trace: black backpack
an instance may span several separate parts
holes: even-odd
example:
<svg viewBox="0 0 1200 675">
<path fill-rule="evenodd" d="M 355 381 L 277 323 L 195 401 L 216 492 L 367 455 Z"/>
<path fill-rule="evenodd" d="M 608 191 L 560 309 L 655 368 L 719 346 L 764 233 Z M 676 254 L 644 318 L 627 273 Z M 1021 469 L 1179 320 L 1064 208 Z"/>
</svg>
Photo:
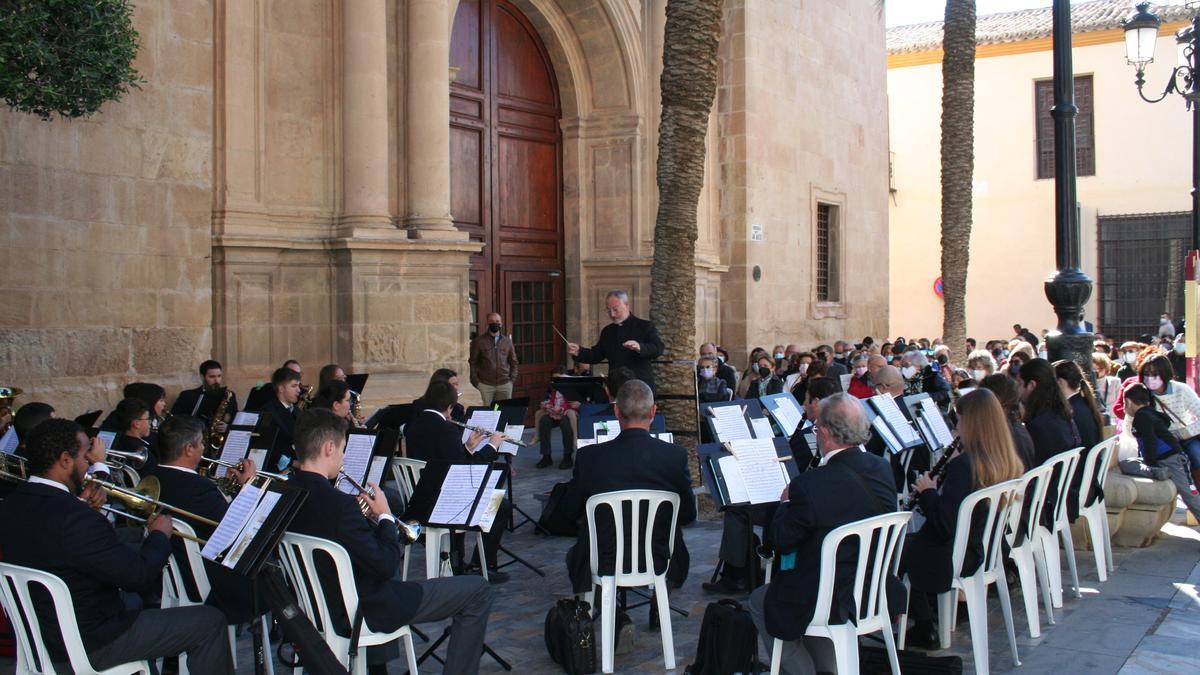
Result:
<svg viewBox="0 0 1200 675">
<path fill-rule="evenodd" d="M 684 671 L 692 675 L 732 675 L 736 673 L 758 673 L 757 646 L 757 632 L 749 612 L 737 600 L 723 599 L 708 605 L 704 614 L 698 640 L 696 660 Z"/>
<path fill-rule="evenodd" d="M 574 598 L 559 599 L 549 611 L 545 620 L 544 638 L 549 655 L 571 675 L 584 675 L 596 672 L 596 635 L 588 603 Z"/>
</svg>

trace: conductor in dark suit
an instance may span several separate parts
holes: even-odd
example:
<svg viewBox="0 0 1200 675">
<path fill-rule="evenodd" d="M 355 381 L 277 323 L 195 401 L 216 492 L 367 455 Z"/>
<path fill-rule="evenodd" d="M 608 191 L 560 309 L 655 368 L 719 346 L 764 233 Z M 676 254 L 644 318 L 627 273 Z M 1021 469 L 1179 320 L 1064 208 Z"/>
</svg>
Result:
<svg viewBox="0 0 1200 675">
<path fill-rule="evenodd" d="M 678 588 L 687 577 L 689 559 L 680 528 L 695 521 L 696 513 L 686 449 L 654 438 L 649 435 L 649 426 L 657 411 L 649 385 L 639 380 L 629 380 L 618 390 L 615 405 L 622 432 L 616 439 L 602 444 L 587 446 L 579 450 L 571 483 L 564 498 L 563 511 L 572 521 L 585 518 L 586 501 L 592 496 L 613 491 L 636 489 L 665 490 L 680 496 L 673 554 L 668 562 L 668 547 L 669 518 L 667 509 L 661 509 L 655 522 L 656 537 L 652 547 L 656 574 L 666 570 L 669 584 Z M 568 550 L 566 560 L 574 593 L 591 591 L 590 553 L 588 529 L 585 523 L 579 530 L 577 543 Z M 599 574 L 612 574 L 615 566 L 615 525 L 608 510 L 597 512 L 597 540 L 599 547 Z"/>
<path fill-rule="evenodd" d="M 595 346 L 591 348 L 582 348 L 576 343 L 568 343 L 568 353 L 581 363 L 598 363 L 607 361 L 611 369 L 624 366 L 630 368 L 638 379 L 644 381 L 653 391 L 655 382 L 650 362 L 664 352 L 664 345 L 653 323 L 630 314 L 628 294 L 624 291 L 613 290 L 608 292 L 606 299 L 606 310 L 613 323 L 603 329 Z"/>
<path fill-rule="evenodd" d="M 297 411 L 296 406 L 300 396 L 300 388 L 301 376 L 299 372 L 287 367 L 281 367 L 273 372 L 271 382 L 275 395 L 264 406 L 260 414 L 266 415 L 271 424 L 279 430 L 270 456 L 277 460 L 276 467 L 264 467 L 268 470 L 273 469 L 282 471 L 293 461 L 294 429 Z"/>
<path fill-rule="evenodd" d="M 159 444 L 160 462 L 152 474 L 159 480 L 161 501 L 211 520 L 220 521 L 226 513 L 228 502 L 214 481 L 196 473 L 204 452 L 205 425 L 198 418 L 185 415 L 175 415 L 166 421 L 159 429 Z M 228 624 L 246 623 L 254 618 L 252 586 L 249 579 L 220 564 L 205 560 L 204 569 L 212 589 L 205 603 L 224 612 Z M 172 545 L 174 560 L 183 568 L 186 590 L 195 601 L 199 600 L 192 578 L 183 539 L 173 538 Z M 255 468 L 252 460 L 246 458 L 243 471 L 229 468 L 229 472 L 242 486 L 255 476 Z M 212 536 L 213 526 L 183 518 L 194 529 L 198 537 L 206 539 Z M 265 612 L 266 602 L 259 604 Z"/>
<path fill-rule="evenodd" d="M 153 592 L 161 588 L 163 569 L 170 551 L 171 517 L 151 517 L 146 537 L 137 548 L 121 542 L 109 521 L 77 496 L 93 492 L 83 486 L 87 470 L 89 441 L 81 426 L 70 420 L 50 419 L 35 427 L 28 440 L 30 479 L 0 503 L 0 547 L 7 563 L 38 569 L 58 576 L 67 585 L 83 644 L 93 667 L 102 670 L 127 662 L 186 653 L 193 673 L 232 673 L 233 669 L 225 617 L 216 608 L 204 606 L 142 610 L 126 609 L 121 590 L 134 593 Z M 66 662 L 65 648 L 49 598 L 37 585 L 31 594 L 52 660 Z M 55 669 L 62 673 L 70 669 L 60 663 Z"/>
<path fill-rule="evenodd" d="M 861 450 L 870 435 L 866 410 L 858 399 L 845 393 L 822 399 L 815 429 L 821 465 L 797 476 L 785 490 L 771 526 L 771 538 L 781 559 L 780 571 L 769 584 L 756 589 L 750 596 L 751 613 L 764 644 L 771 650 L 772 638 L 785 640 L 782 662 L 786 673 L 806 673 L 836 670 L 832 645 L 828 640 L 802 637 L 813 617 L 820 574 L 820 551 L 825 536 L 834 529 L 851 522 L 897 510 L 892 471 L 887 461 Z M 843 622 L 851 615 L 857 542 L 846 542 L 839 551 L 830 622 Z M 789 569 L 785 559 L 794 554 L 794 563 Z"/>
<path fill-rule="evenodd" d="M 314 409 L 303 412 L 295 425 L 296 467 L 287 483 L 308 490 L 308 495 L 289 527 L 290 531 L 331 540 L 345 548 L 352 563 L 354 580 L 366 626 L 377 631 L 392 631 L 404 625 L 452 619 L 450 640 L 443 672 L 476 674 L 493 597 L 490 585 L 478 576 L 470 575 L 405 582 L 396 577 L 402 553 L 399 531 L 382 490 L 373 483 L 374 497 L 362 494 L 355 499 L 332 486 L 344 461 L 347 422 L 326 409 Z M 328 561 L 318 570 L 332 607 L 343 607 L 337 588 L 338 577 Z M 368 660 L 371 672 L 386 672 L 387 651 L 368 648 Z M 350 618 L 342 616 L 335 619 L 335 627 L 349 635 Z M 366 504 L 369 515 L 364 517 L 359 504 Z"/>
<path fill-rule="evenodd" d="M 472 432 L 464 445 L 462 438 L 462 429 L 447 420 L 458 398 L 457 388 L 448 381 L 435 381 L 430 384 L 421 399 L 427 407 L 416 414 L 404 429 L 408 457 L 416 460 L 460 463 L 490 463 L 499 459 L 498 450 L 504 441 L 501 432 L 492 433 L 486 444 L 479 445 L 487 437 L 479 432 Z M 505 528 L 499 524 L 508 521 L 512 504 L 505 498 L 495 518 L 496 525 L 483 535 L 486 563 L 489 568 L 489 578 L 497 584 L 507 579 L 507 574 L 498 571 L 496 558 Z M 474 564 L 478 564 L 478 552 L 476 551 Z M 458 551 L 463 550 L 456 545 Z"/>
</svg>

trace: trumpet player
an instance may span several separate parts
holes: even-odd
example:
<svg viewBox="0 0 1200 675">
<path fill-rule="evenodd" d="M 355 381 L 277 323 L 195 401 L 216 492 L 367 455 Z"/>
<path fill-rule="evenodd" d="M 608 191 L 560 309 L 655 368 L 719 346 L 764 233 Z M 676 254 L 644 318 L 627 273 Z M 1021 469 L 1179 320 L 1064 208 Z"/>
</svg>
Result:
<svg viewBox="0 0 1200 675">
<path fill-rule="evenodd" d="M 160 482 L 160 497 L 162 501 L 219 523 L 228 508 L 228 502 L 214 481 L 199 475 L 197 471 L 204 449 L 205 424 L 199 418 L 177 414 L 164 422 L 159 433 L 159 463 L 153 472 Z M 205 569 L 212 588 L 206 603 L 221 610 L 229 624 L 240 624 L 254 619 L 252 587 L 248 579 L 219 564 L 205 561 Z M 174 538 L 172 544 L 175 562 L 183 568 L 185 581 L 192 578 L 182 539 Z M 256 468 L 252 460 L 245 459 L 241 470 L 233 468 L 227 470 L 243 485 L 255 478 Z M 200 522 L 189 522 L 199 537 L 207 539 L 215 528 Z M 188 584 L 188 593 L 196 600 L 195 589 Z"/>
<path fill-rule="evenodd" d="M 343 466 L 347 429 L 346 421 L 327 410 L 315 408 L 303 412 L 296 423 L 296 463 L 289 482 L 310 492 L 288 529 L 335 542 L 346 548 L 351 560 L 362 613 L 368 626 L 377 631 L 392 631 L 403 625 L 452 619 L 449 647 L 443 673 L 476 674 L 493 598 L 492 589 L 480 576 L 466 575 L 415 582 L 399 581 L 397 573 L 403 550 L 396 523 L 381 490 L 375 484 L 367 484 L 374 494 L 352 497 L 336 489 L 332 483 Z M 368 672 L 386 673 L 386 662 L 399 652 L 394 642 L 381 648 L 367 648 Z M 338 588 L 332 569 L 322 568 L 322 585 L 327 589 Z M 346 616 L 334 618 L 335 628 L 349 632 L 350 622 Z M 359 505 L 366 505 L 369 516 L 364 517 Z M 341 602 L 329 599 L 332 607 L 341 607 Z"/>
<path fill-rule="evenodd" d="M 122 544 L 110 522 L 79 499 L 89 464 L 89 440 L 81 427 L 71 420 L 51 419 L 38 424 L 28 439 L 30 478 L 0 504 L 0 545 L 6 562 L 42 570 L 58 576 L 68 587 L 83 643 L 92 665 L 101 670 L 131 661 L 150 660 L 185 652 L 192 672 L 231 673 L 233 668 L 224 615 L 214 607 L 200 606 L 135 611 L 126 608 L 120 592 L 156 592 L 161 586 L 163 567 L 170 552 L 171 517 L 161 516 L 149 518 L 147 535 L 137 548 Z M 66 661 L 65 647 L 48 601 L 34 605 L 53 661 Z"/>
<path fill-rule="evenodd" d="M 145 402 L 138 398 L 124 398 L 117 406 L 114 413 L 122 433 L 115 443 L 115 449 L 130 453 L 147 452 L 147 460 L 143 470 L 150 473 L 157 462 L 157 454 L 149 439 L 151 435 L 153 412 Z"/>
</svg>

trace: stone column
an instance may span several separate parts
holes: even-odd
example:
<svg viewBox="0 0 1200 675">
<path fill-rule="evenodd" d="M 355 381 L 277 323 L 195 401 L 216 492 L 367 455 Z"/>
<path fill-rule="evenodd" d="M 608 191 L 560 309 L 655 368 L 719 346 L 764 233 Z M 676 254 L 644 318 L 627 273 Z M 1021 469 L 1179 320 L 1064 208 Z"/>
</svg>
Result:
<svg viewBox="0 0 1200 675">
<path fill-rule="evenodd" d="M 411 238 L 426 239 L 465 239 L 467 235 L 454 227 L 450 214 L 449 67 L 449 15 L 448 0 L 407 0 L 404 4 L 407 14 L 405 98 L 406 166 L 407 185 L 406 194 L 407 207 L 404 224 Z"/>
<path fill-rule="evenodd" d="M 389 162 L 387 90 L 387 28 L 385 0 L 357 0 L 343 3 L 343 65 L 343 106 L 342 123 L 343 145 L 343 202 L 340 220 L 344 236 L 353 236 L 354 230 L 360 228 L 393 228 L 393 223 L 390 215 L 388 173 Z"/>
</svg>

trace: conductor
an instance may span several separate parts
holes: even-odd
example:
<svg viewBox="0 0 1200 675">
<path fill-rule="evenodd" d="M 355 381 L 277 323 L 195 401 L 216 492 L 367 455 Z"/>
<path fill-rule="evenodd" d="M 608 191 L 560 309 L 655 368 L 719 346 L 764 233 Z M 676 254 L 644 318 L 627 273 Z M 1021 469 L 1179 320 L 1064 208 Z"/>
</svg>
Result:
<svg viewBox="0 0 1200 675">
<path fill-rule="evenodd" d="M 581 348 L 577 343 L 568 343 L 568 353 L 581 363 L 598 363 L 607 361 L 611 370 L 620 367 L 629 367 L 636 377 L 654 389 L 654 382 L 651 361 L 664 351 L 664 345 L 653 323 L 648 320 L 639 318 L 630 314 L 628 294 L 624 291 L 611 289 L 606 296 L 606 311 L 613 322 L 601 331 L 597 344 L 590 348 Z"/>
</svg>

